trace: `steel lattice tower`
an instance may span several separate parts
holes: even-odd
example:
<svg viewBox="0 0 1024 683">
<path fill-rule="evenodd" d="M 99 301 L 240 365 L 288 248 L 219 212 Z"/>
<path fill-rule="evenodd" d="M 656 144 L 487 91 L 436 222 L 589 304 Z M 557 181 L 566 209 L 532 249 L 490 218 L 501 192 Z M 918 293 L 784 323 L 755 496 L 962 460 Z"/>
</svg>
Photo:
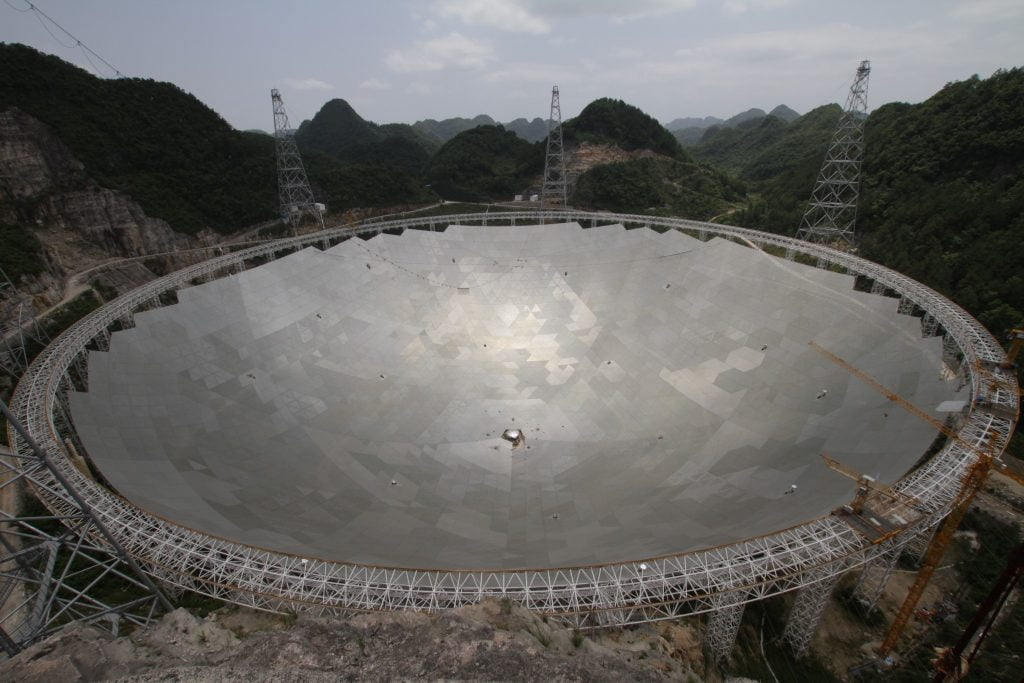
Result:
<svg viewBox="0 0 1024 683">
<path fill-rule="evenodd" d="M 567 204 L 567 181 L 563 153 L 563 142 L 558 85 L 552 87 L 551 103 L 546 148 L 544 176 L 541 194 L 541 208 L 556 204 L 564 208 Z"/>
<path fill-rule="evenodd" d="M 273 88 L 271 92 L 274 118 L 274 136 L 275 142 L 281 218 L 287 223 L 296 224 L 304 214 L 310 214 L 323 228 L 323 219 L 321 209 L 315 201 L 294 137 L 294 130 L 290 127 L 288 118 L 279 91 Z"/>
<path fill-rule="evenodd" d="M 864 126 L 867 116 L 867 106 L 866 102 L 870 64 L 869 60 L 864 60 L 859 65 L 842 114 L 828 150 L 806 211 L 797 234 L 797 238 L 819 243 L 838 244 L 853 244 L 859 189 L 860 166 L 864 147 Z"/>
</svg>

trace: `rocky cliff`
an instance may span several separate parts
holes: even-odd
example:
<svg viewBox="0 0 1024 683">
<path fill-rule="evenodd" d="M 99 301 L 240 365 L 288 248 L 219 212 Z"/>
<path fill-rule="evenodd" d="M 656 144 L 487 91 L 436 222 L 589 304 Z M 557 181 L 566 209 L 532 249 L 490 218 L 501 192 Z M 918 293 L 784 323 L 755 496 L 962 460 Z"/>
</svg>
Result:
<svg viewBox="0 0 1024 683">
<path fill-rule="evenodd" d="M 19 226 L 33 232 L 42 244 L 45 271 L 15 283 L 20 295 L 7 295 L 0 302 L 0 316 L 9 319 L 11 307 L 26 304 L 31 312 L 38 312 L 59 301 L 65 292 L 65 279 L 69 274 L 113 257 L 125 257 L 174 251 L 192 246 L 194 240 L 173 230 L 165 221 L 149 217 L 128 195 L 99 186 L 90 178 L 85 168 L 47 126 L 26 113 L 12 107 L 0 113 L 0 223 Z"/>
<path fill-rule="evenodd" d="M 138 682 L 173 681 L 263 683 L 282 681 L 392 680 L 683 681 L 705 680 L 705 669 L 696 631 L 685 625 L 665 623 L 587 634 L 577 633 L 509 603 L 491 602 L 437 614 L 405 612 L 363 614 L 349 619 L 307 617 L 289 618 L 232 607 L 223 608 L 203 620 L 179 608 L 153 626 L 116 639 L 94 627 L 76 624 L 0 664 L 0 679 L 29 683 L 113 680 Z"/>
</svg>

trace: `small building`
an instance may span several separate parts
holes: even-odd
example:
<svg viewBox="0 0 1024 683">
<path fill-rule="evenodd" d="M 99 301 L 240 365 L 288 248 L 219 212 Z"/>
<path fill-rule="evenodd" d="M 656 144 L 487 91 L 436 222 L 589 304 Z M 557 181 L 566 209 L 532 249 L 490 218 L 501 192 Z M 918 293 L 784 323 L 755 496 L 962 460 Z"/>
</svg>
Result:
<svg viewBox="0 0 1024 683">
<path fill-rule="evenodd" d="M 539 200 L 539 194 L 531 194 L 530 197 L 529 201 L 532 202 L 538 202 Z"/>
</svg>

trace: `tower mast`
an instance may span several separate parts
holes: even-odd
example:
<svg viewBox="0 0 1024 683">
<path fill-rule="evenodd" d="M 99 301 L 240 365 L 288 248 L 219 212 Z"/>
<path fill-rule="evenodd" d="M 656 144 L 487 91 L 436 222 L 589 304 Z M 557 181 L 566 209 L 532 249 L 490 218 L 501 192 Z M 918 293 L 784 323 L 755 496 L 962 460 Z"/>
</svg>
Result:
<svg viewBox="0 0 1024 683">
<path fill-rule="evenodd" d="M 294 130 L 290 127 L 288 118 L 279 91 L 273 88 L 271 92 L 274 120 L 274 133 L 281 218 L 295 228 L 304 214 L 309 214 L 323 229 L 322 205 L 316 204 L 294 137 Z"/>
<path fill-rule="evenodd" d="M 841 245 L 849 245 L 853 243 L 859 192 L 860 169 L 864 146 L 864 126 L 867 116 L 867 106 L 866 102 L 870 64 L 869 60 L 863 60 L 858 67 L 841 116 L 798 231 L 797 238 L 813 242 Z"/>
<path fill-rule="evenodd" d="M 553 205 L 557 205 L 563 208 L 567 205 L 567 181 L 563 153 L 563 142 L 560 110 L 559 89 L 556 84 L 552 89 L 550 113 L 548 123 L 544 176 L 541 194 L 541 208 L 547 208 Z"/>
</svg>

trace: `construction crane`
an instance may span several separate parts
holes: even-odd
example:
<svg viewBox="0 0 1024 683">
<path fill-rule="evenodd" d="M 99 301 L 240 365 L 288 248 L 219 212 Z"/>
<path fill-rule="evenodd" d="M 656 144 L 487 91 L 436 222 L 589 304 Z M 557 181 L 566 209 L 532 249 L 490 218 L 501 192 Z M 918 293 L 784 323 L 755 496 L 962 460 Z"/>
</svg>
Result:
<svg viewBox="0 0 1024 683">
<path fill-rule="evenodd" d="M 961 487 L 951 511 L 946 517 L 933 537 L 926 552 L 917 575 L 886 636 L 878 650 L 879 656 L 884 658 L 891 652 L 909 621 L 917 604 L 975 496 L 982 487 L 993 469 L 997 468 L 998 461 L 991 448 L 981 449 L 963 439 L 958 432 L 949 427 L 844 359 L 810 340 L 809 346 L 883 395 L 932 426 L 949 438 L 957 441 L 976 456 L 976 460 L 963 476 Z M 1004 468 L 998 471 L 1024 485 L 1024 477 Z"/>
<path fill-rule="evenodd" d="M 890 400 L 899 405 L 949 438 L 956 441 L 977 455 L 984 453 L 973 444 L 962 438 L 957 431 L 945 424 L 897 393 L 891 390 L 873 377 L 850 363 L 841 357 L 819 345 L 815 341 L 811 341 L 807 344 L 814 350 L 859 379 L 877 391 Z M 998 472 L 1024 485 L 1024 477 L 1008 469 L 1002 463 L 996 462 Z"/>
<path fill-rule="evenodd" d="M 941 683 L 959 681 L 967 674 L 980 648 L 1017 583 L 1024 575 L 1024 544 L 1020 544 L 1010 555 L 1003 571 L 954 646 L 938 651 L 939 656 L 934 662 L 937 671 L 931 683 Z"/>
<path fill-rule="evenodd" d="M 821 456 L 826 465 L 831 469 L 857 482 L 858 486 L 854 501 L 842 509 L 859 516 L 863 511 L 864 506 L 871 492 L 877 493 L 897 503 L 913 507 L 919 504 L 919 500 L 900 492 L 894 491 L 888 486 L 877 482 L 874 478 L 864 474 L 822 452 Z"/>
</svg>

